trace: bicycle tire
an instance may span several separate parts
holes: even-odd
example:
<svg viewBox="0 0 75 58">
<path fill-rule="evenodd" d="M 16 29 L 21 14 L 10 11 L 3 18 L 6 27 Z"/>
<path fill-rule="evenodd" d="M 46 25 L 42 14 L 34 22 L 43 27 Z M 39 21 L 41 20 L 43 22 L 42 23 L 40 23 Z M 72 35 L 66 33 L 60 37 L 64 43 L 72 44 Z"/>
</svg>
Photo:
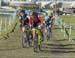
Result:
<svg viewBox="0 0 75 58">
<path fill-rule="evenodd" d="M 23 33 L 22 40 L 22 47 L 25 48 L 27 47 L 27 41 L 26 34 Z"/>
</svg>

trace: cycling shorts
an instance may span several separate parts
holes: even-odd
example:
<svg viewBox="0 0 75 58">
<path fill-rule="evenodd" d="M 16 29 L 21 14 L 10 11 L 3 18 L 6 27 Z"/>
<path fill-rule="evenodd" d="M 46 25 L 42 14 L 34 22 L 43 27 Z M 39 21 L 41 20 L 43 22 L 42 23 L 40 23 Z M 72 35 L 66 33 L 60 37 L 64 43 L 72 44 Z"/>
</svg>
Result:
<svg viewBox="0 0 75 58">
<path fill-rule="evenodd" d="M 35 31 L 39 34 L 37 35 L 41 35 L 41 30 L 40 30 L 37 28 L 32 28 L 32 31 Z"/>
</svg>

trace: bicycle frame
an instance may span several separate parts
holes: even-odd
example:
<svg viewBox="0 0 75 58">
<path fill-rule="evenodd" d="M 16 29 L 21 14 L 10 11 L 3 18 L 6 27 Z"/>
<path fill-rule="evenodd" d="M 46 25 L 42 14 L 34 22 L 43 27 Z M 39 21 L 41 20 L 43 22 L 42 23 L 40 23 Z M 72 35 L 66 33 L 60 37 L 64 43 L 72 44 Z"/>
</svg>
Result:
<svg viewBox="0 0 75 58">
<path fill-rule="evenodd" d="M 35 33 L 34 44 L 34 52 L 37 52 L 41 50 L 41 30 L 37 28 L 35 28 Z"/>
<path fill-rule="evenodd" d="M 41 30 L 40 29 L 36 29 L 36 33 L 38 36 L 38 45 L 42 44 L 41 43 Z"/>
<path fill-rule="evenodd" d="M 31 40 L 31 29 L 29 27 L 27 28 L 26 29 L 23 33 L 22 44 L 24 48 L 26 46 L 24 45 L 28 43 L 29 47 L 30 46 L 32 38 Z"/>
</svg>

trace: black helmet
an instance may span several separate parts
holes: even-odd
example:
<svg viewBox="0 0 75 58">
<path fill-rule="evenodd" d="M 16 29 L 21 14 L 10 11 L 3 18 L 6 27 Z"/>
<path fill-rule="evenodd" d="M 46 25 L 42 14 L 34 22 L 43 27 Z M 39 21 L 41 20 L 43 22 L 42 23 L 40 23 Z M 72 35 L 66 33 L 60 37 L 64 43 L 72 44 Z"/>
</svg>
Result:
<svg viewBox="0 0 75 58">
<path fill-rule="evenodd" d="M 25 10 L 22 10 L 19 12 L 24 13 L 25 13 Z"/>
</svg>

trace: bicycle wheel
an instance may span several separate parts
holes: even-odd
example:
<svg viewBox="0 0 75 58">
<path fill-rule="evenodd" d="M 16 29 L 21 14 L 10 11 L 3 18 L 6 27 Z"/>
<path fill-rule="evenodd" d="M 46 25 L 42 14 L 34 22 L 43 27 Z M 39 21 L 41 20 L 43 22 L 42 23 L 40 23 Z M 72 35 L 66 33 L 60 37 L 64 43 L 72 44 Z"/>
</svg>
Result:
<svg viewBox="0 0 75 58">
<path fill-rule="evenodd" d="M 38 35 L 38 48 L 40 52 L 41 50 L 41 35 Z"/>
<path fill-rule="evenodd" d="M 39 36 L 35 35 L 34 42 L 34 52 L 38 52 L 38 37 Z"/>
<path fill-rule="evenodd" d="M 23 33 L 22 40 L 22 44 L 23 48 L 26 48 L 27 46 L 27 38 L 26 33 Z"/>
<path fill-rule="evenodd" d="M 51 34 L 50 29 L 50 27 L 48 27 L 47 32 L 47 40 L 50 40 L 51 35 L 50 37 Z"/>
<path fill-rule="evenodd" d="M 37 34 L 35 37 L 34 44 L 34 52 L 38 52 L 41 51 L 41 36 Z"/>
<path fill-rule="evenodd" d="M 33 39 L 31 32 L 28 32 L 28 37 L 27 35 L 28 39 L 27 37 L 28 41 L 28 45 L 31 46 L 32 46 L 32 40 L 33 42 L 32 37 Z"/>
</svg>

